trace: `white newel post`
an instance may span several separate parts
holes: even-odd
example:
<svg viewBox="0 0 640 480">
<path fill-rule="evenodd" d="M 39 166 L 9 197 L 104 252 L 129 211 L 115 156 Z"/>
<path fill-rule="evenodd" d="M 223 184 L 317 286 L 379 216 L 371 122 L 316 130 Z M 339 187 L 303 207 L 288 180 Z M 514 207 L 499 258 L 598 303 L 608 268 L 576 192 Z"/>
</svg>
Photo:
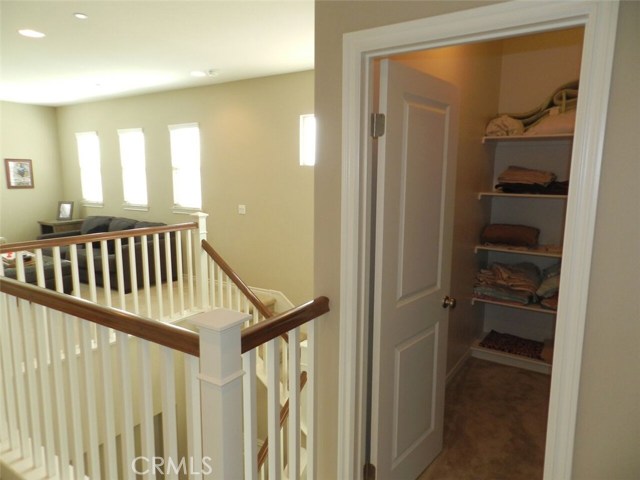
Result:
<svg viewBox="0 0 640 480">
<path fill-rule="evenodd" d="M 243 373 L 241 351 L 241 330 L 243 323 L 249 319 L 249 315 L 225 309 L 216 309 L 211 311 L 197 314 L 191 322 L 199 328 L 200 342 L 200 369 L 202 424 L 203 478 L 222 480 L 243 479 L 243 413 L 242 379 Z"/>
<path fill-rule="evenodd" d="M 209 307 L 208 290 L 208 258 L 207 254 L 202 247 L 202 240 L 207 240 L 207 231 L 206 220 L 209 215 L 203 212 L 197 212 L 190 215 L 197 217 L 198 228 L 197 245 L 196 252 L 198 252 L 198 259 L 196 267 L 199 289 L 199 294 L 198 302 L 202 309 L 205 310 Z"/>
</svg>

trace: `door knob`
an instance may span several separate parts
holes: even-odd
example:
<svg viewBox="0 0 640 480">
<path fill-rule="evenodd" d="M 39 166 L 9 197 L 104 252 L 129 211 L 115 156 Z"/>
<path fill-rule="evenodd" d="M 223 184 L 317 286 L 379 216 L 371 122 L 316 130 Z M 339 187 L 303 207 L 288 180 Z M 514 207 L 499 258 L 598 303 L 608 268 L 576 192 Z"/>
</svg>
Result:
<svg viewBox="0 0 640 480">
<path fill-rule="evenodd" d="M 456 304 L 457 303 L 455 298 L 447 296 L 445 296 L 442 301 L 442 307 L 445 308 L 451 308 L 451 309 L 455 308 Z"/>
</svg>

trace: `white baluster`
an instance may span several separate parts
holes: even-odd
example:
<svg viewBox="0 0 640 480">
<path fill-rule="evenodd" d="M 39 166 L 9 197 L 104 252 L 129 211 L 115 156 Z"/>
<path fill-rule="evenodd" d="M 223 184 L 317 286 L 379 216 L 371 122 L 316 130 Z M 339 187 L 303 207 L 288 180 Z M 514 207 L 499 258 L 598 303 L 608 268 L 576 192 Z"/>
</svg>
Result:
<svg viewBox="0 0 640 480">
<path fill-rule="evenodd" d="M 89 322 L 85 321 L 81 321 L 81 337 L 82 341 L 81 354 L 81 358 L 83 363 L 84 383 L 87 412 L 86 425 L 88 433 L 88 445 L 84 446 L 87 453 L 88 465 L 88 472 L 91 479 L 100 479 L 98 428 L 94 374 L 95 375 L 93 356 L 91 326 Z M 68 355 L 72 355 L 75 353 L 67 351 Z"/>
<path fill-rule="evenodd" d="M 300 353 L 299 327 L 288 332 L 288 347 L 289 369 L 288 373 L 289 387 L 289 405 L 288 428 L 288 439 L 289 447 L 288 454 L 289 478 L 293 480 L 298 478 L 300 474 L 300 445 L 301 441 L 300 428 Z"/>
<path fill-rule="evenodd" d="M 109 257 L 107 241 L 102 239 L 100 242 L 100 255 L 102 267 L 103 288 L 103 292 L 105 296 L 105 302 L 108 307 L 112 306 L 111 291 L 110 277 L 109 264 Z"/>
<path fill-rule="evenodd" d="M 44 400 L 41 402 L 44 432 L 44 439 L 46 472 L 49 477 L 54 476 L 57 471 L 55 457 L 54 428 L 54 417 L 51 399 L 52 395 L 50 383 L 49 360 L 49 347 L 47 339 L 47 311 L 45 307 L 40 305 L 35 305 L 35 311 L 36 315 L 35 322 L 35 331 L 39 370 L 41 398 Z"/>
<path fill-rule="evenodd" d="M 71 269 L 72 281 L 73 295 L 76 297 L 81 298 L 81 293 L 79 277 L 79 272 L 77 250 L 77 244 L 73 244 L 69 246 L 69 259 L 71 262 Z"/>
<path fill-rule="evenodd" d="M 40 398 L 36 384 L 36 356 L 34 342 L 33 316 L 30 303 L 26 302 L 21 302 L 21 312 L 22 316 L 20 324 L 23 330 L 24 348 L 25 361 L 24 366 L 28 389 L 29 412 L 31 429 L 30 429 L 31 447 L 34 467 L 39 468 L 43 463 L 42 439 L 40 427 L 41 423 L 40 414 L 40 408 L 38 402 L 38 398 Z"/>
<path fill-rule="evenodd" d="M 216 297 L 215 280 L 215 274 L 216 266 L 215 262 L 210 258 L 208 262 L 209 266 L 210 274 L 209 278 L 212 280 L 209 283 L 209 292 L 212 309 L 218 306 L 218 301 Z"/>
<path fill-rule="evenodd" d="M 166 467 L 172 462 L 174 466 L 179 463 L 178 454 L 177 435 L 175 382 L 174 359 L 174 353 L 172 349 L 165 347 L 160 347 L 162 365 L 161 370 L 162 419 L 165 475 L 165 480 L 177 480 L 177 475 L 174 469 Z"/>
<path fill-rule="evenodd" d="M 103 416 L 104 422 L 103 426 L 104 438 L 103 442 L 104 468 L 105 479 L 114 479 L 118 477 L 117 466 L 117 458 L 116 441 L 114 395 L 113 381 L 111 348 L 110 341 L 111 333 L 110 329 L 102 326 L 98 328 L 98 342 L 100 357 L 101 375 L 104 401 L 103 406 Z"/>
<path fill-rule="evenodd" d="M 257 410 L 256 387 L 256 353 L 254 349 L 243 354 L 243 368 L 245 373 L 243 379 L 243 398 L 244 432 L 244 451 L 245 479 L 250 480 L 257 480 Z"/>
<path fill-rule="evenodd" d="M 169 311 L 168 316 L 172 317 L 174 313 L 173 278 L 172 254 L 171 253 L 171 236 L 169 232 L 165 232 L 165 257 L 166 267 L 167 283 L 168 291 L 169 307 Z"/>
<path fill-rule="evenodd" d="M 185 308 L 184 283 L 183 259 L 182 244 L 182 232 L 176 232 L 175 236 L 176 242 L 176 261 L 177 277 L 179 297 L 179 309 L 180 315 L 183 315 Z"/>
<path fill-rule="evenodd" d="M 154 425 L 153 397 L 151 373 L 152 371 L 151 364 L 150 343 L 144 340 L 138 338 L 138 367 L 140 392 L 139 393 L 141 449 L 141 456 L 146 458 L 150 463 L 155 455 L 154 440 Z M 148 479 L 155 479 L 155 469 L 149 468 L 143 478 Z"/>
<path fill-rule="evenodd" d="M 146 303 L 146 316 L 151 318 L 152 316 L 151 304 L 150 285 L 149 262 L 148 245 L 148 239 L 147 235 L 143 235 L 141 238 L 142 267 L 143 269 L 143 279 L 144 291 Z"/>
<path fill-rule="evenodd" d="M 189 458 L 196 467 L 195 470 L 189 478 L 193 480 L 198 480 L 202 479 L 201 470 L 199 467 L 203 465 L 202 458 L 202 432 L 200 398 L 200 383 L 198 379 L 199 367 L 199 358 L 194 356 L 185 354 L 185 394 L 187 429 L 187 450 Z"/>
<path fill-rule="evenodd" d="M 267 382 L 267 396 L 268 400 L 267 405 L 268 433 L 268 459 L 269 465 L 268 472 L 270 480 L 276 480 L 281 478 L 280 449 L 280 384 L 279 366 L 280 360 L 279 338 L 266 342 Z"/>
<path fill-rule="evenodd" d="M 131 367 L 129 351 L 129 337 L 126 333 L 118 332 L 117 337 L 118 365 L 120 377 L 121 404 L 122 412 L 122 424 L 121 437 L 123 476 L 125 480 L 135 480 L 135 475 L 131 466 L 135 456 L 133 431 L 134 433 L 133 407 L 133 400 L 131 382 Z"/>
<path fill-rule="evenodd" d="M 223 287 L 224 277 L 224 273 L 221 267 L 218 265 L 216 270 L 217 278 L 217 289 L 218 295 L 217 294 L 218 301 L 218 305 L 216 305 L 220 308 L 224 306 Z"/>
<path fill-rule="evenodd" d="M 13 362 L 13 374 L 17 405 L 19 434 L 21 457 L 26 459 L 29 452 L 29 432 L 28 413 L 26 409 L 27 404 L 26 399 L 26 390 L 25 379 L 22 371 L 24 360 L 22 344 L 22 335 L 20 325 L 22 318 L 19 313 L 19 310 L 16 299 L 8 300 L 9 308 L 9 318 L 14 320 L 9 322 L 9 334 L 12 340 Z"/>
<path fill-rule="evenodd" d="M 4 387 L 3 396 L 6 403 L 7 419 L 8 428 L 7 435 L 10 444 L 13 450 L 19 446 L 19 442 L 17 420 L 18 416 L 17 411 L 15 391 L 13 376 L 12 340 L 9 324 L 10 320 L 9 301 L 15 301 L 5 294 L 0 294 L 0 354 L 2 357 L 2 374 L 4 381 Z"/>
<path fill-rule="evenodd" d="M 134 313 L 139 314 L 139 289 L 137 277 L 136 250 L 136 237 L 128 237 L 128 246 L 130 275 L 131 289 L 133 301 L 133 309 Z"/>
<path fill-rule="evenodd" d="M 115 248 L 116 270 L 117 285 L 119 298 L 119 304 L 121 309 L 126 310 L 125 290 L 124 281 L 124 269 L 123 265 L 122 244 L 122 239 L 118 237 L 115 241 Z"/>
<path fill-rule="evenodd" d="M 187 276 L 189 292 L 189 301 L 190 309 L 192 312 L 195 308 L 194 278 L 193 267 L 193 236 L 191 230 L 187 230 L 187 239 L 186 243 L 187 253 Z"/>
<path fill-rule="evenodd" d="M 158 310 L 157 319 L 162 320 L 164 315 L 163 312 L 164 311 L 163 304 L 162 280 L 161 269 L 161 255 L 159 238 L 159 234 L 153 234 L 153 247 L 154 257 L 155 279 L 156 293 L 157 291 Z"/>
<path fill-rule="evenodd" d="M 58 425 L 67 426 L 67 403 L 65 400 L 65 383 L 61 357 L 62 349 L 61 330 L 63 330 L 62 314 L 53 310 L 48 310 L 50 323 L 51 357 L 51 363 L 53 371 L 53 381 L 55 400 L 55 408 L 58 420 Z M 60 475 L 62 479 L 70 479 L 68 440 L 66 428 L 57 428 L 57 435 L 59 454 Z"/>
<path fill-rule="evenodd" d="M 78 370 L 78 356 L 77 358 L 78 347 L 75 334 L 76 330 L 82 328 L 82 323 L 88 322 L 66 315 L 61 315 L 61 321 L 54 327 L 63 331 L 65 340 L 66 361 L 65 363 L 69 380 L 68 403 L 61 408 L 65 409 L 69 407 L 71 427 L 72 449 L 72 456 L 74 467 L 74 475 L 79 478 L 83 478 L 85 474 L 83 425 L 82 422 L 84 417 L 77 412 L 81 412 L 81 406 L 82 402 L 80 390 L 80 374 Z M 84 356 L 84 350 L 79 353 Z M 68 428 L 65 422 L 64 429 Z M 85 389 L 90 388 L 85 385 Z"/>
<path fill-rule="evenodd" d="M 85 248 L 87 264 L 88 279 L 90 291 L 90 299 L 92 302 L 97 303 L 97 296 L 95 275 L 95 271 L 93 251 L 93 247 L 92 242 L 88 242 L 85 244 Z"/>
<path fill-rule="evenodd" d="M 316 390 L 315 372 L 316 368 L 315 324 L 316 320 L 312 320 L 306 324 L 307 334 L 307 373 L 306 396 L 306 416 L 307 436 L 306 440 L 307 450 L 306 454 L 307 462 L 307 480 L 315 480 L 316 476 L 316 462 L 315 455 L 316 449 L 315 445 L 316 441 L 315 432 L 316 408 L 315 406 Z"/>
</svg>

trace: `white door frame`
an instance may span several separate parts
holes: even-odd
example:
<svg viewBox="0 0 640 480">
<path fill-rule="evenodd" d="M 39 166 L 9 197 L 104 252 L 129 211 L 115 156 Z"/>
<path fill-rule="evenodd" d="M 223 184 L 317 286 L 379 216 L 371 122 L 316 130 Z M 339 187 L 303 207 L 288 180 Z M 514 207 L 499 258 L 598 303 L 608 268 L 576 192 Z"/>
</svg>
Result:
<svg viewBox="0 0 640 480">
<path fill-rule="evenodd" d="M 372 59 L 394 54 L 580 26 L 585 28 L 577 115 L 570 176 L 571 186 L 567 203 L 563 261 L 563 279 L 556 325 L 554 366 L 552 374 L 544 472 L 544 479 L 571 478 L 580 374 L 599 180 L 618 12 L 618 1 L 514 1 L 345 34 L 343 39 L 342 142 L 340 335 L 339 358 L 338 479 L 362 478 L 366 440 L 366 391 L 367 351 L 368 251 L 370 176 L 366 160 L 369 155 L 366 131 L 370 110 L 370 67 Z"/>
</svg>

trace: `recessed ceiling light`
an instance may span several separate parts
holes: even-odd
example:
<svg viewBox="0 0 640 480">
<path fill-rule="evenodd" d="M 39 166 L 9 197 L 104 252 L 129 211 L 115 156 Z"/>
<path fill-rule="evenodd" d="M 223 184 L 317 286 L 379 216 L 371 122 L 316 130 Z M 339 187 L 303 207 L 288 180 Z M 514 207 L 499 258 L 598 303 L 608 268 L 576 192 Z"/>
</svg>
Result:
<svg viewBox="0 0 640 480">
<path fill-rule="evenodd" d="M 207 76 L 207 73 L 203 71 L 193 71 L 189 74 L 194 77 L 203 77 Z"/>
<path fill-rule="evenodd" d="M 80 12 L 76 12 L 78 13 L 74 13 L 74 17 L 81 20 L 85 20 L 89 18 L 88 15 Z"/>
<path fill-rule="evenodd" d="M 46 36 L 44 33 L 30 29 L 20 29 L 18 32 L 20 35 L 31 38 L 42 38 Z"/>
</svg>

